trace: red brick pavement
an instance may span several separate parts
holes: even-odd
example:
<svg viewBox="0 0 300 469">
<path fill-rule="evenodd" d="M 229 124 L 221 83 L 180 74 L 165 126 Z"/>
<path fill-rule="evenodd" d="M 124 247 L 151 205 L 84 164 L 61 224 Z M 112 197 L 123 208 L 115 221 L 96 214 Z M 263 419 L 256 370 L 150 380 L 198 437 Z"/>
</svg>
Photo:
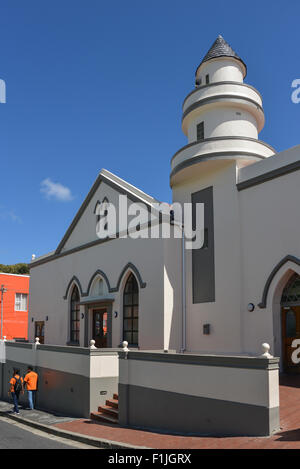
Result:
<svg viewBox="0 0 300 469">
<path fill-rule="evenodd" d="M 281 431 L 275 435 L 268 437 L 198 437 L 164 434 L 141 430 L 126 428 L 116 425 L 95 423 L 85 419 L 57 424 L 56 427 L 70 431 L 105 439 L 120 442 L 157 449 L 291 449 L 300 448 L 300 376 L 282 376 L 280 379 L 280 405 Z"/>
</svg>

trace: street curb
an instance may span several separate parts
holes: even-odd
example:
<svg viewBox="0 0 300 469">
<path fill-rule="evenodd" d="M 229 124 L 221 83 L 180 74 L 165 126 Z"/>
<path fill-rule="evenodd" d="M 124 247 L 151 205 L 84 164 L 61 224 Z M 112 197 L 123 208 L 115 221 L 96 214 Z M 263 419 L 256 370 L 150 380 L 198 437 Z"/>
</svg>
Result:
<svg viewBox="0 0 300 469">
<path fill-rule="evenodd" d="M 107 449 L 151 449 L 148 447 L 137 446 L 125 443 L 99 438 L 95 438 L 82 434 L 59 429 L 55 427 L 47 425 L 32 421 L 23 417 L 20 417 L 14 414 L 7 413 L 6 411 L 0 411 L 0 416 L 4 416 L 10 419 L 24 424 L 25 425 L 32 427 L 53 435 L 64 438 L 100 448 Z"/>
</svg>

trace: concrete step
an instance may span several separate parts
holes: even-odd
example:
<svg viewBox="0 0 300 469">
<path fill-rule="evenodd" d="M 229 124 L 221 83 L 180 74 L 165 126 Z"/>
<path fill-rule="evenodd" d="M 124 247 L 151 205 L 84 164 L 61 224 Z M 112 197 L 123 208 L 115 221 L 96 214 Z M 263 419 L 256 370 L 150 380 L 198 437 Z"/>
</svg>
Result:
<svg viewBox="0 0 300 469">
<path fill-rule="evenodd" d="M 106 401 L 106 406 L 108 406 L 118 409 L 118 400 L 114 399 L 109 399 L 107 400 Z"/>
<path fill-rule="evenodd" d="M 96 421 L 109 423 L 114 424 L 118 424 L 118 418 L 116 418 L 110 415 L 105 414 L 101 412 L 94 412 L 90 414 L 90 416 L 91 420 Z"/>
<path fill-rule="evenodd" d="M 113 416 L 114 417 L 118 418 L 118 409 L 108 406 L 99 406 L 98 408 L 98 412 Z"/>
</svg>

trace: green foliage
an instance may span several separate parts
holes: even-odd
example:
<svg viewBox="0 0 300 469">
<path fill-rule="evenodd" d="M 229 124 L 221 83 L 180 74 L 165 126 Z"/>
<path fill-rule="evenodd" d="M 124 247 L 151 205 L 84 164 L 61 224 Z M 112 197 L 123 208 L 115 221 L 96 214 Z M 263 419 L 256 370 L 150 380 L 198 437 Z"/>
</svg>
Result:
<svg viewBox="0 0 300 469">
<path fill-rule="evenodd" d="M 17 274 L 24 275 L 29 274 L 29 268 L 28 264 L 24 263 L 17 263 L 19 264 L 11 265 L 6 265 L 0 264 L 0 272 L 7 273 Z"/>
</svg>

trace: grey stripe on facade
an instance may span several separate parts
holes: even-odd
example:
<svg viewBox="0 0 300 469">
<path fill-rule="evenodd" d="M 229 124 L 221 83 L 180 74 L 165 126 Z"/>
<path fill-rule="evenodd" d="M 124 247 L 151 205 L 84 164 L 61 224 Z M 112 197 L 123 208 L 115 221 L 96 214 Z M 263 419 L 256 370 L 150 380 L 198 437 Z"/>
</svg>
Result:
<svg viewBox="0 0 300 469">
<path fill-rule="evenodd" d="M 90 298 L 86 297 L 86 299 L 80 301 L 79 305 L 97 305 L 101 304 L 102 305 L 106 304 L 110 304 L 114 302 L 114 298 L 108 297 L 104 295 L 105 296 L 98 297 L 94 297 Z M 86 295 L 85 293 L 84 296 Z"/>
<path fill-rule="evenodd" d="M 54 260 L 80 251 L 86 249 L 117 239 L 125 233 L 123 232 L 117 232 L 114 238 L 109 237 L 102 239 L 97 239 L 93 241 L 83 244 L 57 254 L 55 253 L 44 257 L 36 261 L 29 264 L 29 269 L 30 269 Z M 151 215 L 156 214 L 159 216 L 158 221 L 160 224 L 164 221 L 167 221 L 163 217 L 162 213 L 157 211 L 157 209 L 149 207 L 149 213 L 151 210 Z M 152 220 L 149 220 L 148 223 L 142 226 L 141 229 L 144 229 L 146 226 L 151 227 Z"/>
<path fill-rule="evenodd" d="M 117 239 L 120 237 L 121 233 L 117 232 L 115 238 L 112 238 L 108 237 L 103 239 L 99 239 L 86 243 L 65 251 L 58 254 L 53 254 L 29 264 L 30 269 L 43 264 L 62 257 L 78 252 L 82 250 L 86 249 L 108 242 L 115 240 L 113 239 Z"/>
<path fill-rule="evenodd" d="M 102 181 L 109 186 L 116 190 L 123 195 L 127 195 L 128 198 L 134 202 L 142 202 L 146 205 L 149 210 L 151 210 L 151 204 L 145 200 L 142 200 L 128 191 L 121 187 L 116 183 L 107 178 L 103 174 L 99 174 L 96 180 L 85 199 L 70 225 L 63 238 L 59 244 L 55 252 L 56 255 L 61 253 L 61 251 L 74 229 L 77 223 L 81 217 L 85 209 L 89 203 L 99 186 Z M 32 264 L 35 265 L 35 263 Z"/>
<path fill-rule="evenodd" d="M 117 286 L 112 288 L 110 284 L 109 280 L 107 276 L 103 271 L 99 269 L 94 273 L 89 282 L 88 287 L 86 292 L 83 292 L 80 282 L 76 276 L 73 276 L 69 283 L 64 296 L 63 299 L 67 299 L 68 297 L 69 290 L 73 283 L 75 283 L 79 286 L 80 292 L 80 297 L 85 297 L 89 296 L 91 285 L 96 276 L 98 275 L 102 276 L 105 280 L 108 288 L 109 293 L 114 293 L 119 291 L 120 286 L 122 279 L 127 272 L 131 271 L 135 275 L 138 282 L 140 288 L 145 288 L 147 284 L 144 282 L 140 273 L 136 266 L 132 262 L 128 262 L 122 270 L 117 282 Z M 95 303 L 98 300 L 94 299 Z"/>
<path fill-rule="evenodd" d="M 239 159 L 245 159 L 246 157 L 249 159 L 255 158 L 262 159 L 266 159 L 267 157 L 257 154 L 253 152 L 239 151 L 225 151 L 221 152 L 213 152 L 204 154 L 189 158 L 175 166 L 170 175 L 170 180 L 176 174 L 180 171 L 195 164 L 202 162 L 208 161 L 219 158 L 234 159 L 238 158 Z"/>
<path fill-rule="evenodd" d="M 109 350 L 106 348 L 90 349 L 77 346 L 72 347 L 70 346 L 51 345 L 41 344 L 37 346 L 38 350 L 44 351 L 65 353 L 74 354 L 78 354 L 91 356 L 104 355 L 114 356 L 118 354 L 121 350 L 120 348 L 110 348 Z M 20 348 L 33 349 L 35 346 L 35 344 L 29 343 L 25 343 L 11 342 L 7 341 L 5 346 L 16 348 Z"/>
<path fill-rule="evenodd" d="M 186 101 L 190 96 L 203 89 L 205 89 L 222 85 L 236 85 L 249 88 L 256 92 L 263 101 L 263 99 L 261 93 L 254 87 L 251 85 L 245 83 L 241 83 L 233 81 L 224 81 L 220 82 L 213 82 L 208 84 L 202 85 L 191 91 L 186 97 L 183 102 L 182 109 L 184 108 L 184 105 Z"/>
<path fill-rule="evenodd" d="M 261 140 L 250 137 L 236 136 L 221 136 L 219 137 L 212 137 L 206 138 L 200 141 L 196 141 L 188 144 L 181 148 L 173 155 L 171 159 L 171 163 L 178 154 L 187 149 L 200 144 L 209 142 L 220 141 L 224 140 L 227 141 L 235 140 L 250 141 L 256 143 L 258 143 L 268 148 L 276 154 L 276 150 L 270 145 L 265 142 L 261 141 Z"/>
<path fill-rule="evenodd" d="M 110 398 L 118 389 L 118 377 L 97 377 L 93 378 L 64 371 L 57 370 L 50 368 L 34 366 L 35 371 L 39 374 L 38 386 L 38 390 L 36 398 L 36 407 L 41 410 L 47 410 L 74 417 L 89 418 L 91 412 L 96 411 L 99 405 L 104 405 L 107 398 Z M 27 370 L 27 364 L 21 364 L 18 362 L 7 360 L 6 364 L 0 364 L 0 368 L 1 374 L 0 378 L 2 399 L 7 398 L 8 384 L 11 377 L 11 371 L 13 367 L 17 367 L 21 368 L 21 375 Z M 26 394 L 20 397 L 21 402 L 26 403 L 27 398 Z"/>
<path fill-rule="evenodd" d="M 119 359 L 126 359 L 157 362 L 171 363 L 178 364 L 187 364 L 194 365 L 222 367 L 246 369 L 273 370 L 279 369 L 279 358 L 276 357 L 272 358 L 256 357 L 230 356 L 200 355 L 157 352 L 130 351 L 127 354 L 120 350 L 119 355 Z"/>
<path fill-rule="evenodd" d="M 267 305 L 267 298 L 270 286 L 273 279 L 282 266 L 289 262 L 292 262 L 300 266 L 300 259 L 296 257 L 291 255 L 287 255 L 276 265 L 270 274 L 267 280 L 263 291 L 262 298 L 261 302 L 258 304 L 258 308 L 265 309 Z"/>
<path fill-rule="evenodd" d="M 237 184 L 237 188 L 239 191 L 244 190 L 271 180 L 292 172 L 300 170 L 300 160 L 289 164 L 273 170 L 252 178 L 244 181 Z"/>
<path fill-rule="evenodd" d="M 184 120 L 187 115 L 196 109 L 203 106 L 203 105 L 212 103 L 225 101 L 229 99 L 232 101 L 233 100 L 236 102 L 241 102 L 245 101 L 251 104 L 258 109 L 264 114 L 264 112 L 262 106 L 255 101 L 250 98 L 246 97 L 228 94 L 223 94 L 225 95 L 219 95 L 211 97 L 204 98 L 189 106 L 183 114 L 182 118 L 182 122 Z"/>
<path fill-rule="evenodd" d="M 119 395 L 119 424 L 142 428 L 200 435 L 243 436 L 269 436 L 280 428 L 279 407 L 270 408 L 262 406 L 247 404 L 195 396 L 132 385 L 126 385 L 119 383 L 118 389 Z"/>
<path fill-rule="evenodd" d="M 30 269 L 43 264 L 62 257 L 72 254 L 91 247 L 111 241 L 114 239 L 118 239 L 120 235 L 120 233 L 116 233 L 116 238 L 109 238 L 99 239 L 86 243 L 65 251 L 61 252 L 58 254 L 53 254 L 29 264 Z"/>
</svg>

